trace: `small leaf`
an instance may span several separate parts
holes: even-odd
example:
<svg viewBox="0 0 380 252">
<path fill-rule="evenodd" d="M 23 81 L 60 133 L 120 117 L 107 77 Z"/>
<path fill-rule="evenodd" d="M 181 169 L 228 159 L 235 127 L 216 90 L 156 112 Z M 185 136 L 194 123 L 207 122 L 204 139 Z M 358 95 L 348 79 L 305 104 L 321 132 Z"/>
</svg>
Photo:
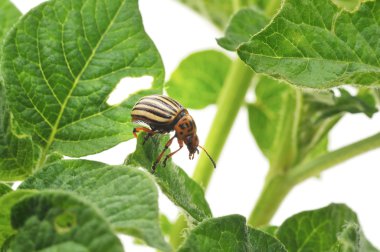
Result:
<svg viewBox="0 0 380 252">
<path fill-rule="evenodd" d="M 239 10 L 236 14 L 234 14 L 227 27 L 223 38 L 217 39 L 218 44 L 222 47 L 226 49 L 231 51 L 235 51 L 241 43 L 248 41 L 250 37 L 260 31 L 264 26 L 268 24 L 269 20 L 263 13 L 255 9 L 251 8 L 244 8 Z"/>
<path fill-rule="evenodd" d="M 110 94 L 122 78 L 127 77 L 153 76 L 153 89 L 149 92 L 161 92 L 164 75 L 163 65 L 157 49 L 144 30 L 138 7 L 137 0 L 107 0 L 103 1 L 89 0 L 71 1 L 53 0 L 44 3 L 33 9 L 22 18 L 7 36 L 4 42 L 2 63 L 1 67 L 10 108 L 23 133 L 32 135 L 34 141 L 43 147 L 42 158 L 44 162 L 47 154 L 53 152 L 76 157 L 99 152 L 133 137 L 130 110 L 139 97 L 147 92 L 132 96 L 115 106 L 110 106 L 106 102 Z"/>
<path fill-rule="evenodd" d="M 241 59 L 259 73 L 265 73 L 279 79 L 285 80 L 294 85 L 316 88 L 326 88 L 346 84 L 354 84 L 366 86 L 373 85 L 380 85 L 380 44 L 378 40 L 380 33 L 379 19 L 380 15 L 380 1 L 370 1 L 363 3 L 357 11 L 352 13 L 340 9 L 329 0 L 307 0 L 303 1 L 293 0 L 286 0 L 278 14 L 264 30 L 252 37 L 250 41 L 239 47 L 238 52 Z"/>
<path fill-rule="evenodd" d="M 302 212 L 291 217 L 284 222 L 278 229 L 277 236 L 281 242 L 285 244 L 289 251 L 361 251 L 365 252 L 369 243 L 364 237 L 359 224 L 356 214 L 349 208 L 345 205 L 341 204 L 332 204 L 326 207 L 316 210 Z"/>
<path fill-rule="evenodd" d="M 1 208 L 0 215 L 0 249 L 6 240 L 12 236 L 15 232 L 12 227 L 11 224 L 11 218 L 10 220 L 11 212 L 11 208 L 19 201 L 26 196 L 30 195 L 34 193 L 32 190 L 18 190 L 7 193 L 1 197 L 0 198 L 0 204 Z"/>
<path fill-rule="evenodd" d="M 0 181 L 0 197 L 7 193 L 12 191 L 12 188 L 6 184 L 5 183 L 1 183 Z"/>
<path fill-rule="evenodd" d="M 187 238 L 178 250 L 179 252 L 192 251 L 229 251 L 233 252 L 238 251 L 250 251 L 273 252 L 287 252 L 283 244 L 275 238 L 261 231 L 247 227 L 246 222 L 244 217 L 239 215 L 231 215 L 222 217 L 205 220 L 192 230 Z"/>
<path fill-rule="evenodd" d="M 178 67 L 171 76 L 169 81 L 165 84 L 168 94 L 173 98 L 179 101 L 185 108 L 201 109 L 211 104 L 215 104 L 228 72 L 232 60 L 224 54 L 217 51 L 209 50 L 194 53 L 189 56 L 180 63 Z"/>
<path fill-rule="evenodd" d="M 289 85 L 279 83 L 278 81 L 263 76 L 255 88 L 256 102 L 248 105 L 249 120 L 251 130 L 261 150 L 269 160 L 272 167 L 280 167 L 280 169 L 290 167 L 296 163 L 308 160 L 327 152 L 328 142 L 327 136 L 329 132 L 345 113 L 363 113 L 370 117 L 377 111 L 375 102 L 366 94 L 362 92 L 357 95 L 352 95 L 344 89 L 339 89 L 336 96 L 333 92 L 327 91 L 320 91 L 300 90 Z"/>
<path fill-rule="evenodd" d="M 161 160 L 154 174 L 156 181 L 165 195 L 175 204 L 180 207 L 196 221 L 201 221 L 212 216 L 212 214 L 208 204 L 205 198 L 203 189 L 183 171 L 180 167 L 176 165 L 169 159 L 165 168 L 163 165 Z M 140 132 L 137 143 L 136 151 L 128 156 L 125 162 L 128 165 L 132 164 L 133 165 L 140 166 L 150 171 L 152 166 L 159 154 L 164 148 L 165 143 L 169 140 L 168 136 L 156 135 L 147 140 L 143 146 L 143 143 L 145 134 Z"/>
<path fill-rule="evenodd" d="M 231 0 L 178 0 L 193 9 L 201 15 L 208 19 L 218 27 L 223 29 L 228 22 L 231 16 L 234 12 L 236 8 L 235 2 Z M 251 6 L 260 1 L 254 0 L 242 0 L 238 3 L 240 7 L 244 7 Z"/>
<path fill-rule="evenodd" d="M 8 31 L 17 21 L 21 15 L 21 12 L 8 0 L 2 0 L 0 3 L 0 47 L 2 44 L 2 42 L 5 35 Z"/>
<path fill-rule="evenodd" d="M 60 249 L 65 249 L 65 251 L 123 251 L 122 245 L 117 237 L 112 231 L 109 225 L 103 217 L 99 215 L 98 211 L 89 204 L 76 197 L 71 194 L 51 191 L 52 192 L 41 192 L 25 198 L 20 201 L 12 208 L 11 217 L 12 227 L 18 231 L 12 240 L 10 246 L 12 251 L 57 251 Z"/>
<path fill-rule="evenodd" d="M 299 107 L 299 91 L 290 87 L 290 86 L 281 84 L 277 81 L 263 76 L 257 85 L 256 90 L 256 103 L 248 105 L 250 128 L 255 138 L 258 145 L 263 153 L 270 161 L 272 167 L 286 166 L 291 164 L 295 158 L 297 150 L 297 135 Z"/>
<path fill-rule="evenodd" d="M 157 190 L 153 182 L 146 173 L 130 166 L 111 166 L 98 162 L 83 160 L 63 160 L 46 166 L 39 172 L 30 177 L 20 185 L 20 189 L 36 189 L 40 190 L 53 189 L 62 190 L 70 192 L 74 192 L 95 205 L 100 213 L 105 217 L 115 231 L 134 236 L 143 240 L 149 245 L 157 248 L 163 251 L 171 251 L 170 247 L 164 240 L 159 226 L 158 201 L 158 197 Z"/>
</svg>

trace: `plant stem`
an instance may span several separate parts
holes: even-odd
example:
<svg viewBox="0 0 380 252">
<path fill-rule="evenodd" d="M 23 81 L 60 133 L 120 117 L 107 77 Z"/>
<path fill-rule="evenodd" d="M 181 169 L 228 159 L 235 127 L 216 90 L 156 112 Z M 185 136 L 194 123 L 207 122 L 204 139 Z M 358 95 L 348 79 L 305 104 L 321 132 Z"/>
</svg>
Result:
<svg viewBox="0 0 380 252">
<path fill-rule="evenodd" d="M 239 59 L 237 59 L 232 63 L 217 102 L 217 111 L 209 133 L 205 143 L 205 147 L 210 155 L 217 161 L 219 157 L 230 131 L 249 87 L 253 76 L 253 71 Z M 193 175 L 193 179 L 205 188 L 207 188 L 213 172 L 214 170 L 208 157 L 203 153 L 201 153 Z"/>
<path fill-rule="evenodd" d="M 232 64 L 226 78 L 217 102 L 217 111 L 205 144 L 205 148 L 212 157 L 217 161 L 219 157 L 228 136 L 242 103 L 244 102 L 244 98 L 249 87 L 253 76 L 253 71 L 248 67 L 239 59 L 237 59 Z M 203 152 L 201 154 L 193 175 L 193 179 L 200 184 L 206 189 L 208 185 L 214 170 L 208 157 Z M 175 249 L 182 242 L 183 238 L 179 233 L 188 225 L 182 216 L 173 224 L 173 230 L 170 235 L 170 243 Z"/>
<path fill-rule="evenodd" d="M 248 225 L 255 227 L 264 225 L 268 224 L 284 199 L 293 187 L 293 185 L 285 176 L 281 175 L 276 175 L 269 179 L 265 184 L 258 200 L 248 220 Z"/>
<path fill-rule="evenodd" d="M 187 223 L 186 218 L 185 216 L 181 214 L 173 224 L 172 229 L 169 236 L 169 241 L 173 248 L 177 248 L 180 246 L 184 239 L 184 236 L 180 233 L 187 227 Z"/>
<path fill-rule="evenodd" d="M 313 160 L 297 165 L 284 174 L 275 176 L 269 179 L 265 185 L 263 190 L 248 220 L 248 224 L 252 226 L 259 226 L 268 224 L 286 196 L 291 191 L 294 186 L 311 177 L 318 175 L 322 172 L 338 164 L 364 153 L 377 148 L 380 148 L 380 132 L 374 135 L 338 149 L 318 157 Z"/>
<path fill-rule="evenodd" d="M 310 161 L 296 166 L 288 172 L 287 177 L 288 179 L 297 184 L 311 177 L 319 175 L 322 172 L 336 165 L 352 158 L 359 155 L 375 149 L 380 147 L 380 133 L 371 136 L 353 143 L 341 148 L 318 157 Z"/>
</svg>

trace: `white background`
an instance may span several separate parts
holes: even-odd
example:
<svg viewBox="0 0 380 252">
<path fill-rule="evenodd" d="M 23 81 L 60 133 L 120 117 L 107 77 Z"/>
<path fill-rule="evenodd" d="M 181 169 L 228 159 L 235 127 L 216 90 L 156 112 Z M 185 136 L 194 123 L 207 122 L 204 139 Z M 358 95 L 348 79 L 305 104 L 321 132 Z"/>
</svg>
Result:
<svg viewBox="0 0 380 252">
<path fill-rule="evenodd" d="M 272 224 L 279 225 L 288 217 L 300 211 L 323 207 L 333 202 L 338 203 L 345 203 L 357 212 L 364 231 L 369 240 L 380 249 L 380 216 L 379 192 L 380 188 L 380 166 L 379 161 L 380 151 L 376 150 L 351 160 L 323 173 L 320 178 L 310 179 L 297 187 L 290 193 L 274 217 Z M 206 196 L 214 215 L 219 216 L 236 213 L 248 216 L 260 192 L 267 169 L 268 164 L 258 149 L 248 128 L 247 111 L 243 108 L 239 114 L 219 160 Z M 168 78 L 178 63 L 190 53 L 199 50 L 214 48 L 220 50 L 214 39 L 223 35 L 207 22 L 190 10 L 172 0 L 140 0 L 140 6 L 146 30 L 156 44 L 163 58 Z M 334 149 L 376 133 L 380 130 L 380 115 L 376 115 L 373 119 L 369 119 L 362 115 L 347 115 L 333 130 L 330 139 L 330 149 Z M 121 164 L 126 155 L 135 148 L 135 139 L 127 143 L 123 143 L 107 151 L 87 158 L 113 164 Z M 203 110 L 190 112 L 196 120 L 198 127 L 200 143 L 204 143 L 216 110 L 215 106 L 210 106 Z M 187 150 L 183 150 L 174 156 L 174 161 L 184 168 L 187 173 L 191 175 L 197 160 L 188 160 Z M 160 194 L 160 209 L 174 221 L 177 214 L 177 208 L 164 196 Z M 44 1 L 38 0 L 13 0 L 14 4 L 24 13 L 34 6 Z M 133 245 L 130 237 L 122 236 L 123 243 L 128 251 L 155 251 L 151 248 Z M 133 89 L 128 85 L 120 85 L 117 94 L 112 97 L 117 101 L 121 101 Z M 142 86 L 147 86 L 147 79 L 141 79 Z"/>
</svg>

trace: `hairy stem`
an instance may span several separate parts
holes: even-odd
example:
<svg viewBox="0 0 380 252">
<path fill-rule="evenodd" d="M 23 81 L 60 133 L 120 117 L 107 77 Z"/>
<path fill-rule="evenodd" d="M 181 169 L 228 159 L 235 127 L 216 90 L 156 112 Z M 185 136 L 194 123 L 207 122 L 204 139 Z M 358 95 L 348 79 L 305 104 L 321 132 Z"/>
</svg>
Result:
<svg viewBox="0 0 380 252">
<path fill-rule="evenodd" d="M 218 99 L 217 106 L 217 111 L 209 133 L 205 143 L 205 148 L 212 157 L 217 161 L 229 134 L 231 129 L 251 82 L 253 75 L 253 71 L 238 58 L 231 66 Z M 201 153 L 192 178 L 206 189 L 208 185 L 214 170 L 209 159 L 205 153 Z"/>
<path fill-rule="evenodd" d="M 287 176 L 289 180 L 290 180 L 297 184 L 311 177 L 319 175 L 322 172 L 340 163 L 342 163 L 354 157 L 367 152 L 375 149 L 380 148 L 380 133 L 371 136 L 328 153 L 318 157 L 310 161 L 296 166 L 288 172 Z"/>
<path fill-rule="evenodd" d="M 268 224 L 286 196 L 292 189 L 296 185 L 311 177 L 318 175 L 322 172 L 336 165 L 359 155 L 380 147 L 380 133 L 374 135 L 318 157 L 307 162 L 297 165 L 281 175 L 275 176 L 269 179 L 265 185 L 261 194 L 248 220 L 248 224 L 252 226 L 260 226 Z"/>
<path fill-rule="evenodd" d="M 218 99 L 217 106 L 217 111 L 209 133 L 205 143 L 205 148 L 212 157 L 217 161 L 219 157 L 239 110 L 251 82 L 253 75 L 253 71 L 248 67 L 239 59 L 236 59 L 231 66 Z M 192 178 L 206 189 L 213 173 L 214 169 L 209 159 L 205 153 L 201 153 Z M 173 225 L 173 230 L 170 235 L 170 243 L 175 248 L 181 243 L 183 239 L 180 233 L 187 225 L 181 216 Z"/>
<path fill-rule="evenodd" d="M 248 220 L 248 225 L 256 227 L 268 224 L 279 207 L 284 199 L 293 187 L 293 185 L 285 176 L 281 175 L 276 175 L 266 182 L 264 187 L 256 204 Z"/>
</svg>

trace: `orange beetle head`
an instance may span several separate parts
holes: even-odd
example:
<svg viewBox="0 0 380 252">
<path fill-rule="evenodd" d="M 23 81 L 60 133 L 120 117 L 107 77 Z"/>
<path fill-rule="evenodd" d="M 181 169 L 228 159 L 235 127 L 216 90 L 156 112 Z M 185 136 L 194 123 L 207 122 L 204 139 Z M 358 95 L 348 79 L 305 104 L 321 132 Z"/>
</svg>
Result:
<svg viewBox="0 0 380 252">
<path fill-rule="evenodd" d="M 196 125 L 192 117 L 188 114 L 186 114 L 180 119 L 174 127 L 174 129 L 176 132 L 177 138 L 185 143 L 189 151 L 189 158 L 192 159 L 194 158 L 194 154 L 195 152 L 199 152 L 197 148 L 199 144 L 199 141 L 196 132 Z"/>
<path fill-rule="evenodd" d="M 184 141 L 189 151 L 189 159 L 193 159 L 194 157 L 195 152 L 197 152 L 199 155 L 199 150 L 197 148 L 199 144 L 198 136 L 195 134 L 191 135 L 189 135 L 185 137 Z"/>
</svg>

